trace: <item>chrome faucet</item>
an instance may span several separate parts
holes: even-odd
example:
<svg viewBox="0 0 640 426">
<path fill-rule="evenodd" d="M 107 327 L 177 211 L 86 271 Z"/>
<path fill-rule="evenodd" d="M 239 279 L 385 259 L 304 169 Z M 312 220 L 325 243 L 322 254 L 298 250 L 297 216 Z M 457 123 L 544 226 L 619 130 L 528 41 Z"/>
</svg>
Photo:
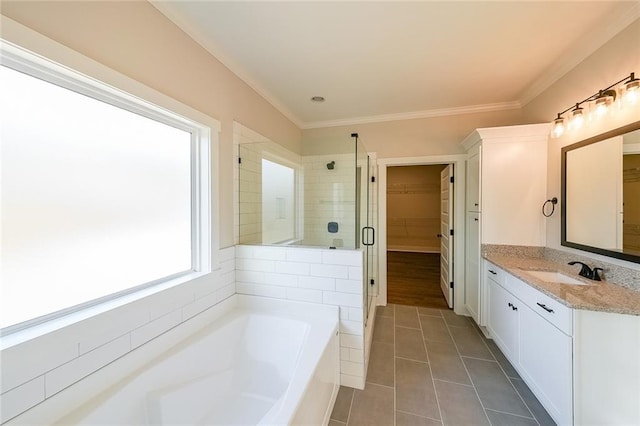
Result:
<svg viewBox="0 0 640 426">
<path fill-rule="evenodd" d="M 573 265 L 577 264 L 581 265 L 581 269 L 579 275 L 595 281 L 602 281 L 598 271 L 603 271 L 603 268 L 594 268 L 592 270 L 589 266 L 582 262 L 576 261 L 567 262 L 569 265 Z"/>
</svg>

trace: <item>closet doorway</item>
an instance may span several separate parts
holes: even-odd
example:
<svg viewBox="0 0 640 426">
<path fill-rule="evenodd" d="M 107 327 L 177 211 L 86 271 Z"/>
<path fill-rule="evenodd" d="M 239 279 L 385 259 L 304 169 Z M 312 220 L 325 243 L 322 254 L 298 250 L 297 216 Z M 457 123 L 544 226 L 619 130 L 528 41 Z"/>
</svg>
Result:
<svg viewBox="0 0 640 426">
<path fill-rule="evenodd" d="M 452 244 L 450 236 L 452 209 L 452 187 L 453 165 L 447 164 L 388 166 L 386 188 L 387 210 L 387 303 L 393 303 L 443 309 L 451 307 L 453 302 L 453 291 L 450 285 L 452 275 Z"/>
</svg>

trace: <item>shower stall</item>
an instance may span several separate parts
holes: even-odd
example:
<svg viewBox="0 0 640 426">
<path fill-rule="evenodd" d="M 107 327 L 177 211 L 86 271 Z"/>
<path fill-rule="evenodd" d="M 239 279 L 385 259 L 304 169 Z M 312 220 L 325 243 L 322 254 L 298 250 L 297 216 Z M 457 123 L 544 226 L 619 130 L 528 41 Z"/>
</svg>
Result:
<svg viewBox="0 0 640 426">
<path fill-rule="evenodd" d="M 238 186 L 239 216 L 237 233 L 239 244 L 256 245 L 279 245 L 328 248 L 338 250 L 362 250 L 365 258 L 364 297 L 368 312 L 377 289 L 377 255 L 375 251 L 375 232 L 377 197 L 373 181 L 375 166 L 358 135 L 354 133 L 341 139 L 303 147 L 303 154 L 296 154 L 271 141 L 240 143 L 238 149 Z"/>
</svg>

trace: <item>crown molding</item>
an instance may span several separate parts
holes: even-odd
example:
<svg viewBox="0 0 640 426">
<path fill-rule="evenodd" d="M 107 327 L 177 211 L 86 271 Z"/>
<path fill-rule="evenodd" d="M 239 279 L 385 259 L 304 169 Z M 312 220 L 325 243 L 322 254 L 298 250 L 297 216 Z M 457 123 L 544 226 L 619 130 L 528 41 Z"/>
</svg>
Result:
<svg viewBox="0 0 640 426">
<path fill-rule="evenodd" d="M 168 2 L 160 0 L 149 0 L 150 4 L 216 59 L 220 62 L 236 76 L 263 98 L 284 116 L 299 128 L 302 128 L 304 123 L 290 110 L 273 95 L 265 89 L 254 79 L 239 65 L 227 55 L 223 54 L 221 50 L 213 46 L 211 41 L 195 28 L 185 19 L 177 14 L 168 6 Z"/>
<path fill-rule="evenodd" d="M 568 53 L 563 55 L 553 66 L 546 71 L 524 91 L 519 100 L 522 106 L 526 105 L 550 87 L 601 47 L 636 20 L 640 17 L 640 2 L 636 2 L 630 10 L 619 12 L 613 16 L 608 20 L 609 24 L 604 26 L 599 27 L 590 32 L 568 49 Z"/>
<path fill-rule="evenodd" d="M 516 101 L 428 110 L 321 121 L 304 122 L 273 95 L 259 84 L 255 79 L 230 57 L 222 53 L 221 49 L 212 46 L 211 41 L 195 28 L 185 19 L 173 11 L 167 3 L 161 0 L 149 0 L 150 4 L 178 27 L 252 89 L 301 130 L 415 119 L 440 117 L 465 114 L 510 110 L 522 108 L 542 93 L 633 22 L 640 17 L 640 1 L 636 2 L 630 10 L 619 12 L 608 19 L 609 24 L 599 27 L 580 40 L 568 50 L 566 54 L 529 86 Z"/>
<path fill-rule="evenodd" d="M 303 124 L 302 129 L 310 129 L 374 123 L 393 121 L 427 118 L 440 117 L 455 115 L 489 112 L 518 109 L 522 107 L 519 101 L 507 102 L 447 108 L 418 111 L 404 113 L 390 114 L 342 119 L 325 121 L 309 122 Z"/>
<path fill-rule="evenodd" d="M 149 0 L 150 4 L 220 62 L 268 102 L 301 130 L 317 128 L 370 123 L 437 117 L 453 115 L 519 109 L 523 105 L 518 101 L 429 110 L 392 114 L 312 122 L 303 122 L 289 109 L 251 77 L 236 62 L 216 48 L 211 46 L 211 42 L 185 19 L 173 12 L 166 2 L 159 0 Z"/>
</svg>

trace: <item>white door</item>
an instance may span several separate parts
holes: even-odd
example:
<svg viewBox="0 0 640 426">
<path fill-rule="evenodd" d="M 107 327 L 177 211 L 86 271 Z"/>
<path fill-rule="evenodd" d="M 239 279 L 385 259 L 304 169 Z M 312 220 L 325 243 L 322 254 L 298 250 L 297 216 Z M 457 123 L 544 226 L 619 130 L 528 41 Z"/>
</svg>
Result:
<svg viewBox="0 0 640 426">
<path fill-rule="evenodd" d="M 440 282 L 442 291 L 449 307 L 453 308 L 453 288 L 451 284 L 453 279 L 453 237 L 451 234 L 451 216 L 453 213 L 453 165 L 448 165 L 441 173 L 441 207 L 440 211 L 441 225 L 441 246 L 440 248 L 441 278 Z"/>
</svg>

